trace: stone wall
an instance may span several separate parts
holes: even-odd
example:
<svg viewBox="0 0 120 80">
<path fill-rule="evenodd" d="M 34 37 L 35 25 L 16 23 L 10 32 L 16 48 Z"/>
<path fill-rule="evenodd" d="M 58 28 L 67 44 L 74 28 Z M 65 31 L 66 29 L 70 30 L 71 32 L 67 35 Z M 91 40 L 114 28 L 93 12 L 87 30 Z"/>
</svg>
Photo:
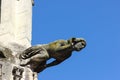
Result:
<svg viewBox="0 0 120 80">
<path fill-rule="evenodd" d="M 30 0 L 1 0 L 1 8 L 0 15 L 1 13 L 0 19 L 1 17 L 0 26 L 0 80 L 37 80 L 37 73 L 33 72 L 30 68 L 26 67 L 23 67 L 19 65 L 19 59 L 17 59 L 16 54 L 18 54 L 22 52 L 24 50 L 31 46 L 31 38 L 32 20 L 32 1 Z M 5 57 L 1 57 L 3 53 L 4 53 Z"/>
<path fill-rule="evenodd" d="M 13 52 L 13 54 L 17 54 L 15 53 L 18 52 L 21 50 L 23 51 L 23 49 L 25 49 L 31 46 L 31 34 L 32 18 L 32 4 L 31 0 L 0 0 L 2 1 L 1 6 L 1 17 L 0 32 L 0 44 L 1 44 L 7 47 L 10 47 Z M 20 48 L 20 49 L 15 48 L 17 47 Z"/>
</svg>

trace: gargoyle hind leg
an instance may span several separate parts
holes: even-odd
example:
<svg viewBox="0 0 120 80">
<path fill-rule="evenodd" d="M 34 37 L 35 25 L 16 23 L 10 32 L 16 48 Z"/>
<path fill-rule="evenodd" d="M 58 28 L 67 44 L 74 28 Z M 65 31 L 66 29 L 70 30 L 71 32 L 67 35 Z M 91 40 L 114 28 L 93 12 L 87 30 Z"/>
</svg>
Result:
<svg viewBox="0 0 120 80">
<path fill-rule="evenodd" d="M 24 66 L 28 64 L 33 64 L 31 63 L 32 61 L 34 65 L 34 63 L 39 62 L 41 62 L 47 60 L 49 57 L 48 53 L 43 47 L 39 46 L 34 46 L 32 47 L 31 47 L 27 49 L 24 51 L 23 52 L 20 56 L 19 54 L 19 58 L 21 61 L 20 65 L 23 65 Z"/>
</svg>

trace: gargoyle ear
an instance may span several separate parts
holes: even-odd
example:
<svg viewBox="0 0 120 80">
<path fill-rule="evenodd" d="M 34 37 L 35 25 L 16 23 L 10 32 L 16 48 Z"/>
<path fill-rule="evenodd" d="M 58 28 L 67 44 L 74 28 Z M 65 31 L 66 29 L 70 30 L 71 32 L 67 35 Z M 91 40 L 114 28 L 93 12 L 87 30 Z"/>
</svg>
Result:
<svg viewBox="0 0 120 80">
<path fill-rule="evenodd" d="M 75 41 L 77 39 L 73 37 L 72 39 L 71 37 L 72 41 Z"/>
<path fill-rule="evenodd" d="M 73 37 L 69 39 L 68 42 L 68 43 L 72 43 L 77 39 Z"/>
</svg>

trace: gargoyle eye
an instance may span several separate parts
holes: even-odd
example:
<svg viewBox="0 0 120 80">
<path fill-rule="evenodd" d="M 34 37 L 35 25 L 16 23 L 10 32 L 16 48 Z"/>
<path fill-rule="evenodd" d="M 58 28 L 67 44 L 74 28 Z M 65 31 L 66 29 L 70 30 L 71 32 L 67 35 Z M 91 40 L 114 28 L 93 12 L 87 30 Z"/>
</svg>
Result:
<svg viewBox="0 0 120 80">
<path fill-rule="evenodd" d="M 84 42 L 81 43 L 85 48 L 86 44 L 85 42 Z"/>
<path fill-rule="evenodd" d="M 73 36 L 72 41 L 73 41 L 77 38 L 75 38 Z"/>
<path fill-rule="evenodd" d="M 62 43 L 61 42 L 61 46 L 64 46 L 66 44 Z"/>
</svg>

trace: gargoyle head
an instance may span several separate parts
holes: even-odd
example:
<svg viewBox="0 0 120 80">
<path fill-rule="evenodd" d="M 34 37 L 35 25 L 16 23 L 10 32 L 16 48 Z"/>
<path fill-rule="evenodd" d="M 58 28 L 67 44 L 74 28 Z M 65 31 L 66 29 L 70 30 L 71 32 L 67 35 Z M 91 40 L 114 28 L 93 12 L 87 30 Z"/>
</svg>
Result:
<svg viewBox="0 0 120 80">
<path fill-rule="evenodd" d="M 84 48 L 85 48 L 86 44 L 86 41 L 82 38 L 72 38 L 69 40 L 67 41 L 70 42 L 72 45 L 73 50 L 78 51 L 79 51 Z"/>
</svg>

